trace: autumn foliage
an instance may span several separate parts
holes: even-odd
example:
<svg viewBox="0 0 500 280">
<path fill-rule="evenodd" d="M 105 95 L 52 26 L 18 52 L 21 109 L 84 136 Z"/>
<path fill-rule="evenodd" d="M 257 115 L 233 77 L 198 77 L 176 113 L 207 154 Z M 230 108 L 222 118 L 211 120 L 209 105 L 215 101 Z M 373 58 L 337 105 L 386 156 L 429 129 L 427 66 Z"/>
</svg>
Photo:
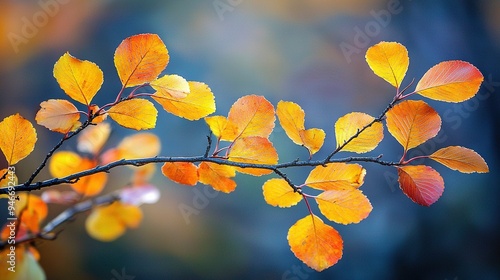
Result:
<svg viewBox="0 0 500 280">
<path fill-rule="evenodd" d="M 43 270 L 37 268 L 38 255 L 31 241 L 52 236 L 55 227 L 66 220 L 63 212 L 56 223 L 44 223 L 49 203 L 64 204 L 78 212 L 91 211 L 84 226 L 91 237 L 101 241 L 113 241 L 129 229 L 139 227 L 142 217 L 141 204 L 157 202 L 159 191 L 148 182 L 161 162 L 161 173 L 173 182 L 189 186 L 204 184 L 224 193 L 230 193 L 237 187 L 236 174 L 241 173 L 257 176 L 275 174 L 262 184 L 263 198 L 269 205 L 286 208 L 305 203 L 307 211 L 289 230 L 287 238 L 292 252 L 308 266 L 318 271 L 329 268 L 341 259 L 343 251 L 343 239 L 331 223 L 346 225 L 360 222 L 369 216 L 373 206 L 361 189 L 365 181 L 366 169 L 360 164 L 370 162 L 396 168 L 401 190 L 415 203 L 429 207 L 438 200 L 444 191 L 444 179 L 431 166 L 411 164 L 416 159 L 427 158 L 463 173 L 488 172 L 488 166 L 480 155 L 468 148 L 457 146 L 444 147 L 429 155 L 407 158 L 408 151 L 435 137 L 441 129 L 442 122 L 438 112 L 423 100 L 408 98 L 419 96 L 445 102 L 461 102 L 475 96 L 484 78 L 479 70 L 469 63 L 459 60 L 442 62 L 429 69 L 417 83 L 414 91 L 409 91 L 412 83 L 402 86 L 410 62 L 406 47 L 396 42 L 380 42 L 366 51 L 366 61 L 375 74 L 395 87 L 395 94 L 388 106 L 378 117 L 359 112 L 348 113 L 332 124 L 336 143 L 325 143 L 326 132 L 320 128 L 305 128 L 306 113 L 296 102 L 280 101 L 274 105 L 260 95 L 246 95 L 235 101 L 227 115 L 211 115 L 217 110 L 214 96 L 207 84 L 187 80 L 176 74 L 162 74 L 170 59 L 166 46 L 156 34 L 140 34 L 125 39 L 116 49 L 114 61 L 122 86 L 115 99 L 106 104 L 95 104 L 91 101 L 98 94 L 104 79 L 103 73 L 95 63 L 73 57 L 70 53 L 63 54 L 54 66 L 54 78 L 69 99 L 49 99 L 41 103 L 35 118 L 36 123 L 62 135 L 61 142 L 52 149 L 29 179 L 11 189 L 21 193 L 15 207 L 20 224 L 16 231 L 17 250 L 27 264 L 26 273 L 34 273 L 33 279 L 43 279 Z M 162 109 L 171 114 L 191 121 L 203 119 L 212 134 L 204 156 L 179 158 L 162 156 L 160 140 L 154 133 L 140 132 L 123 139 L 113 148 L 102 151 L 111 131 L 110 119 L 123 127 L 136 130 L 147 130 L 156 127 L 158 112 Z M 9 166 L 15 165 L 34 150 L 37 134 L 32 122 L 16 114 L 5 118 L 0 123 L 0 146 Z M 309 159 L 280 163 L 276 149 L 269 137 L 276 125 L 276 119 L 292 142 L 307 149 L 309 153 Z M 386 130 L 401 146 L 403 156 L 395 161 L 383 161 L 380 157 L 334 157 L 341 152 L 362 154 L 375 150 L 384 137 Z M 110 169 L 127 164 L 132 170 L 129 186 L 111 194 L 103 195 Z M 294 182 L 280 170 L 292 167 L 310 168 L 309 175 L 301 182 Z M 77 151 L 61 151 L 58 147 L 75 136 Z M 35 181 L 38 174 L 46 165 L 54 179 Z M 4 168 L 1 172 L 1 194 L 9 194 L 6 179 L 8 171 Z M 72 191 L 61 192 L 48 187 L 61 184 L 71 185 Z M 314 155 L 322 148 L 331 151 L 325 159 L 314 159 Z M 6 248 L 8 230 L 5 226 L 2 235 L 2 248 Z M 309 207 L 312 200 L 317 203 L 321 217 Z M 44 188 L 41 196 L 26 192 Z M 12 277 L 1 270 L 1 279 Z M 97 199 L 91 204 L 87 203 L 91 197 Z"/>
</svg>

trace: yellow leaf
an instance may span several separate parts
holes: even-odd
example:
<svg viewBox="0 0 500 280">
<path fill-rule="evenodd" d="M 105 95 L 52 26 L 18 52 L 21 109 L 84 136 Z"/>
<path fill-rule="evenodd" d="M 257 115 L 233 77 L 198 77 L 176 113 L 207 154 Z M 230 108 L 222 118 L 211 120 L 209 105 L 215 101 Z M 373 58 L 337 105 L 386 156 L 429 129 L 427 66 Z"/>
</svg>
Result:
<svg viewBox="0 0 500 280">
<path fill-rule="evenodd" d="M 489 172 L 488 166 L 484 159 L 477 153 L 473 150 L 458 146 L 448 146 L 450 147 L 443 148 L 435 152 L 428 157 L 446 166 L 451 169 L 459 171 L 465 173 L 474 173 L 472 172 L 484 173 Z"/>
<path fill-rule="evenodd" d="M 143 84 L 155 80 L 168 64 L 169 60 L 169 56 L 168 51 L 165 45 L 158 35 L 154 34 L 140 34 L 126 38 L 116 49 L 114 57 L 114 62 L 120 79 L 122 83 L 123 87 L 131 87 Z"/>
<path fill-rule="evenodd" d="M 142 212 L 139 207 L 132 205 L 127 205 L 117 201 L 115 201 L 110 205 L 98 207 L 94 209 L 85 222 L 86 229 L 90 236 L 100 241 L 106 242 L 115 240 L 123 234 L 127 228 L 137 228 L 142 219 Z"/>
<path fill-rule="evenodd" d="M 166 162 L 162 167 L 162 173 L 168 178 L 177 183 L 187 185 L 193 186 L 197 184 L 198 180 L 198 168 L 193 163 L 187 162 Z"/>
<path fill-rule="evenodd" d="M 425 97 L 439 101 L 452 102 L 461 102 L 469 99 L 477 93 L 484 78 L 480 71 L 476 67 L 469 63 L 464 61 L 455 60 L 453 61 L 447 61 L 439 63 L 427 71 L 418 83 L 415 89 L 416 92 Z"/>
<path fill-rule="evenodd" d="M 13 165 L 28 156 L 34 149 L 35 144 L 37 140 L 37 135 L 36 131 L 31 123 L 20 115 L 16 114 L 5 118 L 0 123 L 0 148 L 4 155 L 9 165 Z"/>
<path fill-rule="evenodd" d="M 145 132 L 140 133 L 136 133 L 130 136 L 125 137 L 118 145 L 118 146 L 107 151 L 101 156 L 101 160 L 103 164 L 107 164 L 111 162 L 123 159 L 136 159 L 157 156 L 160 152 L 161 148 L 161 144 L 160 140 L 156 134 Z"/>
<path fill-rule="evenodd" d="M 215 163 L 203 162 L 198 166 L 199 182 L 204 184 L 212 186 L 215 190 L 220 191 L 225 193 L 229 193 L 235 190 L 236 186 L 236 182 L 230 178 L 234 177 L 236 174 L 235 168 L 231 166 L 224 165 L 220 165 Z"/>
<path fill-rule="evenodd" d="M 232 147 L 228 155 L 228 160 L 236 162 L 258 164 L 267 164 L 272 165 L 278 163 L 278 155 L 272 143 L 267 138 L 259 137 L 247 137 L 245 138 L 240 138 L 234 142 Z M 268 169 L 246 168 L 237 168 L 238 171 L 242 173 L 258 176 L 269 174 L 273 171 Z"/>
<path fill-rule="evenodd" d="M 306 185 L 312 188 L 322 190 L 338 190 L 354 188 L 358 188 L 363 184 L 366 171 L 361 165 L 357 164 L 335 163 L 330 163 L 325 166 L 317 166 L 311 171 L 305 182 Z"/>
<path fill-rule="evenodd" d="M 335 131 L 337 143 L 337 149 L 357 133 L 364 127 L 373 121 L 375 118 L 367 114 L 357 112 L 353 112 L 345 115 L 337 120 L 335 124 Z M 359 153 L 363 153 L 371 151 L 376 148 L 383 138 L 383 126 L 380 122 L 376 122 L 367 128 L 356 137 L 352 139 L 349 143 L 342 148 L 343 151 L 347 151 Z"/>
<path fill-rule="evenodd" d="M 214 135 L 218 138 L 221 136 L 228 123 L 227 118 L 223 116 L 213 116 L 209 117 L 205 117 L 204 119 L 207 124 Z"/>
<path fill-rule="evenodd" d="M 290 207 L 295 205 L 302 200 L 303 196 L 299 193 L 294 191 L 292 187 L 282 178 L 274 178 L 265 182 L 262 188 L 265 201 L 269 204 L 273 206 L 284 207 Z"/>
<path fill-rule="evenodd" d="M 429 166 L 422 165 L 412 166 L 405 166 L 397 167 L 398 171 L 398 181 L 401 189 L 411 200 L 418 204 L 425 206 L 429 206 L 437 201 L 441 196 L 444 191 L 444 181 L 438 172 Z"/>
<path fill-rule="evenodd" d="M 239 98 L 232 106 L 228 115 L 228 122 L 231 123 L 227 125 L 221 136 L 221 140 L 229 141 L 232 142 L 239 138 L 243 138 L 251 136 L 259 136 L 264 138 L 268 138 L 274 128 L 275 114 L 273 105 L 262 96 L 253 95 L 249 95 Z"/>
<path fill-rule="evenodd" d="M 324 131 L 320 129 L 314 128 L 306 130 L 305 127 L 305 114 L 301 107 L 296 103 L 284 101 L 280 101 L 277 106 L 276 114 L 282 127 L 287 135 L 295 144 L 304 146 L 308 149 L 311 155 L 317 152 L 323 145 L 325 136 L 326 136 Z"/>
<path fill-rule="evenodd" d="M 214 112 L 216 108 L 214 96 L 210 89 L 206 84 L 199 82 L 189 82 L 190 93 L 185 97 L 181 98 L 173 96 L 163 91 L 156 91 L 152 97 L 156 101 L 168 112 L 179 117 L 185 118 L 189 120 L 198 120 Z"/>
<path fill-rule="evenodd" d="M 79 152 L 88 153 L 95 155 L 99 154 L 102 148 L 108 139 L 111 132 L 111 127 L 109 123 L 105 122 L 98 123 L 100 124 L 90 126 L 86 128 L 79 135 L 77 141 L 77 148 Z"/>
<path fill-rule="evenodd" d="M 133 99 L 129 100 L 126 100 L 117 104 L 110 108 L 108 112 L 109 116 L 119 124 L 124 127 L 133 129 L 138 130 L 151 129 L 156 127 L 157 111 L 153 104 L 149 101 L 144 99 Z"/>
<path fill-rule="evenodd" d="M 381 42 L 367 49 L 365 58 L 369 66 L 375 74 L 388 82 L 396 88 L 400 88 L 402 82 L 408 69 L 409 63 L 408 51 L 402 44 L 395 42 Z"/>
<path fill-rule="evenodd" d="M 289 230 L 287 238 L 291 249 L 295 256 L 307 265 L 317 271 L 321 271 L 330 267 L 337 263 L 342 258 L 343 244 L 341 236 L 334 228 L 326 224 L 318 217 L 314 215 L 309 215 L 297 221 Z"/>
<path fill-rule="evenodd" d="M 90 105 L 91 101 L 101 87 L 103 80 L 103 73 L 99 67 L 95 64 L 93 62 L 80 60 L 72 56 L 68 53 L 66 53 L 55 63 L 53 74 L 60 86 L 67 95 L 76 101 L 86 105 Z"/>
<path fill-rule="evenodd" d="M 7 255 L 11 253 L 10 246 L 6 246 L 6 250 L 0 251 L 0 263 L 2 263 L 0 271 L 0 279 L 5 280 L 43 280 L 47 279 L 45 274 L 43 270 L 37 260 L 36 256 L 33 255 L 30 249 L 34 247 L 29 247 L 24 244 L 14 246 L 13 252 L 15 256 L 14 266 L 15 272 L 9 270 L 9 263 L 11 260 L 11 256 Z"/>
<path fill-rule="evenodd" d="M 323 215 L 330 220 L 340 224 L 358 223 L 367 217 L 372 210 L 372 206 L 367 197 L 358 189 L 352 188 L 337 190 L 331 190 L 325 191 L 316 197 L 317 202 L 320 210 Z"/>
<path fill-rule="evenodd" d="M 435 110 L 423 101 L 407 100 L 396 105 L 387 112 L 387 126 L 388 130 L 403 147 L 405 151 L 415 147 L 423 143 L 437 135 L 441 127 L 441 118 Z"/>
<path fill-rule="evenodd" d="M 0 187 L 3 187 L 14 186 L 18 184 L 18 179 L 16 173 L 15 175 L 15 170 L 10 170 L 6 168 L 4 169 L 0 169 Z M 4 175 L 5 173 L 5 178 L 3 179 L 1 179 Z M 10 197 L 6 195 L 5 198 L 9 198 Z M 4 196 L 0 196 L 1 199 Z"/>
<path fill-rule="evenodd" d="M 39 125 L 45 126 L 48 130 L 59 132 L 65 134 L 73 129 L 75 125 L 79 123 L 80 116 L 80 112 L 78 110 L 73 104 L 66 100 L 58 99 L 49 99 L 51 100 L 45 101 L 40 104 L 41 108 L 36 114 L 35 119 Z"/>
<path fill-rule="evenodd" d="M 185 98 L 190 92 L 190 88 L 189 84 L 183 77 L 176 75 L 164 75 L 164 76 L 155 80 L 150 83 L 151 87 L 157 91 L 161 92 L 161 95 L 165 96 L 169 96 L 173 98 Z"/>
</svg>

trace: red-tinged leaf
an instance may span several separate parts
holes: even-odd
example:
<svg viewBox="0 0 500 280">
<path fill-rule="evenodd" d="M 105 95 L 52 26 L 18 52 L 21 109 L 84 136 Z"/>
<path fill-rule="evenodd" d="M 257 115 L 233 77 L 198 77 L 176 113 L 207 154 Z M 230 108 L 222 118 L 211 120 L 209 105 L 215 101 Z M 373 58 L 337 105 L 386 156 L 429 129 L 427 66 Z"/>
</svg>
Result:
<svg viewBox="0 0 500 280">
<path fill-rule="evenodd" d="M 150 185 L 143 185 L 141 186 L 136 186 L 127 188 L 123 188 L 120 192 L 120 201 L 125 204 L 139 206 L 143 204 L 153 204 L 157 202 L 160 197 L 160 193 L 157 187 Z"/>
<path fill-rule="evenodd" d="M 239 98 L 232 106 L 228 115 L 228 121 L 232 125 L 227 125 L 221 136 L 221 140 L 230 141 L 230 142 L 234 141 L 238 138 L 243 138 L 253 136 L 257 136 L 265 138 L 268 138 L 274 128 L 275 114 L 273 105 L 262 96 L 253 95 L 250 95 Z"/>
<path fill-rule="evenodd" d="M 320 210 L 323 215 L 330 220 L 340 224 L 358 223 L 369 215 L 372 210 L 372 206 L 367 197 L 359 189 L 351 188 L 346 189 L 325 191 L 316 197 L 317 202 Z"/>
<path fill-rule="evenodd" d="M 153 81 L 150 84 L 155 90 L 161 92 L 161 95 L 168 96 L 174 98 L 185 98 L 190 92 L 190 87 L 188 82 L 182 77 L 178 75 L 165 75 Z"/>
<path fill-rule="evenodd" d="M 401 83 L 404 78 L 409 65 L 408 51 L 404 46 L 396 42 L 381 42 L 369 48 L 366 53 L 366 60 L 369 66 L 376 75 L 382 78 L 398 89 L 401 85 Z"/>
<path fill-rule="evenodd" d="M 282 127 L 287 135 L 295 144 L 304 146 L 308 149 L 311 155 L 316 153 L 323 145 L 326 134 L 323 130 L 315 128 L 305 130 L 305 114 L 301 107 L 296 103 L 284 101 L 280 101 L 277 106 L 276 114 Z"/>
<path fill-rule="evenodd" d="M 197 184 L 198 180 L 198 170 L 197 166 L 192 163 L 188 162 L 166 162 L 162 167 L 162 172 L 164 176 L 177 183 L 187 185 L 193 186 Z"/>
<path fill-rule="evenodd" d="M 428 98 L 440 101 L 451 102 L 461 102 L 469 99 L 477 93 L 484 78 L 480 71 L 473 65 L 464 61 L 455 60 L 442 62 L 434 66 L 426 72 L 416 86 L 415 91 L 421 95 Z"/>
<path fill-rule="evenodd" d="M 477 153 L 470 149 L 458 146 L 452 146 L 443 148 L 435 152 L 428 157 L 446 166 L 451 169 L 459 171 L 463 173 L 474 173 L 472 172 L 484 173 L 489 172 L 488 166 L 484 159 Z"/>
<path fill-rule="evenodd" d="M 40 104 L 41 108 L 36 114 L 35 119 L 39 125 L 45 126 L 48 130 L 59 132 L 65 134 L 72 130 L 75 126 L 75 125 L 79 124 L 80 114 L 78 110 L 73 104 L 66 100 L 58 99 L 49 99 L 51 100 L 45 101 Z"/>
<path fill-rule="evenodd" d="M 342 149 L 342 151 L 347 151 L 359 153 L 363 153 L 371 151 L 376 148 L 383 138 L 383 124 L 379 122 L 372 123 L 375 118 L 365 113 L 354 112 L 345 115 L 337 120 L 335 124 L 335 131 L 337 143 L 337 148 L 344 144 L 344 143 L 350 139 L 364 127 L 371 123 L 372 125 L 361 132 L 358 136 L 354 138 L 346 145 Z"/>
<path fill-rule="evenodd" d="M 441 196 L 444 190 L 444 181 L 438 172 L 428 166 L 419 165 L 417 166 L 406 166 L 398 167 L 399 183 L 402 190 L 411 200 L 418 204 L 425 206 L 429 206 L 436 202 Z"/>
<path fill-rule="evenodd" d="M 236 186 L 236 182 L 230 178 L 234 177 L 236 174 L 235 167 L 225 165 L 221 165 L 214 163 L 207 162 L 203 162 L 198 166 L 199 182 L 204 184 L 212 186 L 215 190 L 220 191 L 225 193 L 229 193 L 235 190 Z"/>
<path fill-rule="evenodd" d="M 321 271 L 330 267 L 337 263 L 342 256 L 343 246 L 343 242 L 339 233 L 332 227 L 326 224 L 318 217 L 314 215 L 309 215 L 297 221 L 289 230 L 287 238 L 291 249 L 295 256 L 307 265 L 317 271 Z"/>
<path fill-rule="evenodd" d="M 74 100 L 86 105 L 90 105 L 91 101 L 101 87 L 103 80 L 103 73 L 99 67 L 95 64 L 93 62 L 80 60 L 72 56 L 68 53 L 66 53 L 55 63 L 53 74 L 60 86 L 66 94 Z"/>
<path fill-rule="evenodd" d="M 387 126 L 389 131 L 403 147 L 405 151 L 406 151 L 419 145 L 436 136 L 441 128 L 441 119 L 436 111 L 424 101 L 406 100 L 396 105 L 387 112 Z"/>
<path fill-rule="evenodd" d="M 245 138 L 240 138 L 234 142 L 232 147 L 228 155 L 228 160 L 236 162 L 258 164 L 267 164 L 272 165 L 278 163 L 278 155 L 272 143 L 267 138 L 259 137 L 247 137 Z M 246 168 L 236 168 L 239 172 L 256 176 L 269 174 L 273 171 L 268 169 Z"/>
<path fill-rule="evenodd" d="M 20 115 L 16 114 L 5 118 L 0 123 L 0 149 L 3 153 L 9 165 L 14 165 L 29 155 L 34 149 L 35 144 L 37 140 L 37 135 L 36 131 L 31 123 Z"/>
<path fill-rule="evenodd" d="M 190 90 L 189 94 L 185 97 L 175 97 L 164 91 L 159 91 L 155 92 L 152 98 L 161 105 L 168 112 L 174 115 L 190 120 L 198 120 L 216 111 L 216 106 L 214 96 L 207 84 L 199 82 L 188 82 Z"/>
<path fill-rule="evenodd" d="M 357 164 L 335 163 L 330 163 L 325 166 L 317 166 L 311 171 L 305 182 L 306 185 L 312 188 L 322 190 L 338 190 L 354 188 L 358 188 L 363 184 L 366 171 L 361 165 Z"/>
<path fill-rule="evenodd" d="M 265 201 L 269 204 L 273 206 L 283 207 L 290 207 L 295 205 L 302 200 L 303 196 L 299 193 L 294 191 L 288 183 L 284 179 L 280 178 L 274 178 L 265 182 L 262 188 Z"/>
<path fill-rule="evenodd" d="M 143 84 L 155 80 L 168 64 L 169 60 L 169 56 L 168 51 L 165 45 L 158 35 L 154 34 L 140 34 L 126 38 L 116 49 L 114 57 L 114 62 L 120 79 L 124 87 L 131 87 Z"/>
<path fill-rule="evenodd" d="M 117 104 L 110 108 L 108 112 L 109 116 L 119 124 L 124 127 L 138 130 L 153 129 L 156 125 L 157 111 L 153 104 L 149 101 L 144 99 L 140 99 L 136 99 L 126 100 Z"/>
</svg>

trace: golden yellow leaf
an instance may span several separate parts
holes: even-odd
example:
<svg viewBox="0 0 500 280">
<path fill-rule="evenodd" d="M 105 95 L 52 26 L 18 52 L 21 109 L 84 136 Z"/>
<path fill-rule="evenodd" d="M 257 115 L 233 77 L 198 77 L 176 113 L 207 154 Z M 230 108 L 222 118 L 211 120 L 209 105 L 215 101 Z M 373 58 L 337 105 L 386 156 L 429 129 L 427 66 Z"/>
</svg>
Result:
<svg viewBox="0 0 500 280">
<path fill-rule="evenodd" d="M 335 124 L 335 130 L 337 145 L 337 149 L 357 133 L 364 127 L 369 124 L 374 120 L 374 117 L 364 113 L 354 112 L 345 115 L 337 120 Z M 383 126 L 381 122 L 376 122 L 367 128 L 356 137 L 352 139 L 349 143 L 342 148 L 343 151 L 347 151 L 359 153 L 363 153 L 371 151 L 376 148 L 383 138 Z"/>
<path fill-rule="evenodd" d="M 0 123 L 0 149 L 3 153 L 9 165 L 13 165 L 28 156 L 34 149 L 35 144 L 37 140 L 37 135 L 36 131 L 31 123 L 20 115 L 16 114 L 5 118 Z"/>
<path fill-rule="evenodd" d="M 464 61 L 455 60 L 442 62 L 434 66 L 426 72 L 416 86 L 415 92 L 425 97 L 439 101 L 452 102 L 461 102 L 469 99 L 477 93 L 484 78 L 480 71 L 473 65 Z"/>
<path fill-rule="evenodd" d="M 53 74 L 60 86 L 67 95 L 76 101 L 86 105 L 90 105 L 91 101 L 101 87 L 103 80 L 103 73 L 99 67 L 95 64 L 93 62 L 80 60 L 72 56 L 68 53 L 66 53 L 55 63 Z"/>
<path fill-rule="evenodd" d="M 302 200 L 303 196 L 299 193 L 294 191 L 292 187 L 282 178 L 273 178 L 265 182 L 262 188 L 265 201 L 269 204 L 273 206 L 284 207 L 290 207 L 295 205 Z"/>
<path fill-rule="evenodd" d="M 309 215 L 299 220 L 289 229 L 287 238 L 291 249 L 295 256 L 307 265 L 317 271 L 321 271 L 330 267 L 337 263 L 342 258 L 343 244 L 341 236 L 334 228 L 326 224 L 318 217 L 314 215 Z"/>
<path fill-rule="evenodd" d="M 124 204 L 118 201 L 114 201 L 111 205 L 97 207 L 94 209 L 87 219 L 85 225 L 87 231 L 91 237 L 103 242 L 112 241 L 123 235 L 127 228 L 135 228 L 139 226 L 143 216 L 141 209 L 137 206 Z"/>
<path fill-rule="evenodd" d="M 0 187 L 3 187 L 14 186 L 18 184 L 18 179 L 16 173 L 15 175 L 15 170 L 10 170 L 7 168 L 3 169 L 0 169 L 0 183 Z M 1 179 L 4 175 L 5 173 L 6 175 L 4 179 Z M 5 198 L 9 198 L 9 196 L 5 194 Z M 0 196 L 1 199 L 4 196 Z"/>
<path fill-rule="evenodd" d="M 165 75 L 155 80 L 150 83 L 150 86 L 157 91 L 161 92 L 161 95 L 165 96 L 169 96 L 175 98 L 185 98 L 190 92 L 190 87 L 188 82 L 182 77 L 178 75 Z"/>
<path fill-rule="evenodd" d="M 213 116 L 209 117 L 205 117 L 204 119 L 207 124 L 214 135 L 218 138 L 221 136 L 228 122 L 226 117 L 224 116 Z"/>
<path fill-rule="evenodd" d="M 458 146 L 451 146 L 440 149 L 428 157 L 446 166 L 451 169 L 459 171 L 465 173 L 474 173 L 472 172 L 484 173 L 489 172 L 488 166 L 484 159 L 477 153 L 470 149 Z"/>
<path fill-rule="evenodd" d="M 433 108 L 423 101 L 419 100 L 406 100 L 396 105 L 387 112 L 387 126 L 388 130 L 403 147 L 405 151 L 415 147 L 423 143 L 437 135 L 441 127 L 441 119 L 437 112 Z"/>
<path fill-rule="evenodd" d="M 78 135 L 77 144 L 77 148 L 79 152 L 88 153 L 95 155 L 99 154 L 102 148 L 108 139 L 111 132 L 111 125 L 107 122 L 102 122 L 98 124 L 90 126 L 86 128 Z"/>
<path fill-rule="evenodd" d="M 66 100 L 60 99 L 51 99 L 47 101 L 44 101 L 40 104 L 41 108 L 36 114 L 35 119 L 39 125 L 45 126 L 48 130 L 59 132 L 65 134 L 73 129 L 75 125 L 79 123 L 80 116 L 80 112 L 78 110 L 73 104 Z"/>
<path fill-rule="evenodd" d="M 215 190 L 220 191 L 225 193 L 229 193 L 235 190 L 236 186 L 236 182 L 230 178 L 234 177 L 236 174 L 235 168 L 231 166 L 224 165 L 220 165 L 215 163 L 205 162 L 201 162 L 198 168 L 199 182 L 208 185 L 212 186 Z"/>
<path fill-rule="evenodd" d="M 189 120 L 198 120 L 214 112 L 216 108 L 214 96 L 210 89 L 206 84 L 199 82 L 189 82 L 190 93 L 185 97 L 180 98 L 172 96 L 165 91 L 156 91 L 152 97 L 156 101 L 168 112 L 179 117 L 185 118 Z"/>
<path fill-rule="evenodd" d="M 166 162 L 162 167 L 162 171 L 163 175 L 175 182 L 181 184 L 193 186 L 197 184 L 198 180 L 198 170 L 197 166 L 192 163 L 188 162 Z"/>
<path fill-rule="evenodd" d="M 228 160 L 235 162 L 272 165 L 278 163 L 278 155 L 272 143 L 267 138 L 261 137 L 248 137 L 244 138 L 240 138 L 235 141 L 228 155 Z M 269 174 L 273 171 L 268 169 L 248 168 L 237 168 L 237 171 L 247 174 L 258 176 Z"/>
<path fill-rule="evenodd" d="M 402 44 L 395 42 L 381 42 L 367 49 L 365 57 L 369 66 L 375 74 L 388 82 L 396 88 L 400 88 L 402 82 L 408 69 L 409 63 L 408 51 Z"/>
<path fill-rule="evenodd" d="M 138 130 L 153 129 L 156 125 L 157 111 L 153 104 L 149 101 L 144 99 L 137 99 L 126 100 L 119 103 L 110 108 L 108 112 L 109 116 L 119 124 L 124 127 Z"/>
<path fill-rule="evenodd" d="M 150 82 L 156 79 L 165 68 L 169 61 L 169 56 L 168 51 L 165 45 L 158 35 L 154 34 L 140 34 L 129 37 L 122 41 L 115 51 L 114 62 L 121 82 L 124 87 L 131 87 Z"/>
<path fill-rule="evenodd" d="M 252 95 L 243 96 L 234 103 L 231 108 L 228 115 L 228 123 L 221 136 L 221 140 L 223 140 L 232 142 L 239 138 L 243 138 L 251 136 L 259 136 L 264 138 L 268 138 L 274 128 L 275 114 L 273 105 L 262 96 Z"/>
<path fill-rule="evenodd" d="M 335 163 L 330 163 L 325 166 L 317 166 L 311 171 L 305 182 L 306 185 L 312 188 L 322 190 L 340 190 L 360 187 L 364 182 L 364 178 L 366 174 L 366 170 L 361 165 L 357 164 Z"/>
<path fill-rule="evenodd" d="M 330 220 L 340 224 L 358 223 L 369 215 L 372 209 L 372 206 L 367 197 L 359 189 L 351 188 L 347 188 L 345 189 L 324 191 L 315 198 L 317 202 L 320 210 L 323 215 Z"/>
</svg>

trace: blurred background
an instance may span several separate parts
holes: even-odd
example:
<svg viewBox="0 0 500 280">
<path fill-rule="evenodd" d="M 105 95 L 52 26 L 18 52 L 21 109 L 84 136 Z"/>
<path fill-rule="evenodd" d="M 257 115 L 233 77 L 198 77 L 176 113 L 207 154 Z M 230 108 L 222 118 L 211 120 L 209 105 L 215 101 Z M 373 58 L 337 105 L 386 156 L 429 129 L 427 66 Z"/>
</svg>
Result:
<svg viewBox="0 0 500 280">
<path fill-rule="evenodd" d="M 442 61 L 454 59 L 469 61 L 480 69 L 486 79 L 477 96 L 466 102 L 455 104 L 426 101 L 440 113 L 444 125 L 438 137 L 411 151 L 410 155 L 424 155 L 449 145 L 461 145 L 475 150 L 488 161 L 491 173 L 466 175 L 428 161 L 420 162 L 431 165 L 443 175 L 446 188 L 440 200 L 429 208 L 413 204 L 398 188 L 395 169 L 365 163 L 368 173 L 362 188 L 374 207 L 371 215 L 360 223 L 347 226 L 332 224 L 344 238 L 344 254 L 338 264 L 319 274 L 307 268 L 290 251 L 286 238 L 289 227 L 308 214 L 304 202 L 291 209 L 272 208 L 263 201 L 261 186 L 266 179 L 237 174 L 238 189 L 229 195 L 215 194 L 208 186 L 199 185 L 194 188 L 176 185 L 159 175 L 152 179 L 163 195 L 157 204 L 143 206 L 144 219 L 139 229 L 131 230 L 115 242 L 103 243 L 89 237 L 84 229 L 85 213 L 62 227 L 63 231 L 55 241 L 40 241 L 41 263 L 49 279 L 458 279 L 500 279 L 500 193 L 498 179 L 500 86 L 500 0 L 450 0 L 446 1 L 416 0 L 316 0 L 312 1 L 218 0 L 153 1 L 111 0 L 1 0 L 0 5 L 0 119 L 18 112 L 33 122 L 40 102 L 52 98 L 67 98 L 51 74 L 54 63 L 67 51 L 78 58 L 93 61 L 104 71 L 105 83 L 93 102 L 103 104 L 113 100 L 121 86 L 112 60 L 115 49 L 125 37 L 141 33 L 157 33 L 167 45 L 171 58 L 165 72 L 208 84 L 216 96 L 217 114 L 226 115 L 232 103 L 242 96 L 253 93 L 263 95 L 274 104 L 281 100 L 295 101 L 306 111 L 306 127 L 322 127 L 327 133 L 325 145 L 315 158 L 323 158 L 336 146 L 332 126 L 340 116 L 355 110 L 377 116 L 393 98 L 394 88 L 371 72 L 364 59 L 366 48 L 381 41 L 397 41 L 407 46 L 410 56 L 410 66 L 404 84 L 421 77 L 427 69 Z M 203 121 L 192 122 L 177 118 L 159 109 L 158 126 L 152 131 L 162 138 L 162 156 L 201 155 L 205 151 L 208 129 Z M 15 171 L 23 182 L 61 136 L 36 125 L 39 140 L 35 152 L 17 166 Z M 281 162 L 308 157 L 305 149 L 293 145 L 278 124 L 271 138 L 278 150 Z M 368 155 L 382 155 L 385 160 L 399 160 L 403 149 L 387 132 L 383 144 Z M 114 171 L 105 193 L 127 184 L 128 169 Z M 296 183 L 304 182 L 309 170 L 300 168 L 286 171 Z M 110 145 L 133 132 L 115 126 Z M 200 210 L 186 218 L 179 210 L 184 204 Z M 64 207 L 50 206 L 50 217 L 57 215 Z M 63 149 L 75 150 L 75 142 L 69 142 Z M 208 202 L 199 207 L 200 195 Z M 50 178 L 45 170 L 38 179 Z"/>
</svg>

